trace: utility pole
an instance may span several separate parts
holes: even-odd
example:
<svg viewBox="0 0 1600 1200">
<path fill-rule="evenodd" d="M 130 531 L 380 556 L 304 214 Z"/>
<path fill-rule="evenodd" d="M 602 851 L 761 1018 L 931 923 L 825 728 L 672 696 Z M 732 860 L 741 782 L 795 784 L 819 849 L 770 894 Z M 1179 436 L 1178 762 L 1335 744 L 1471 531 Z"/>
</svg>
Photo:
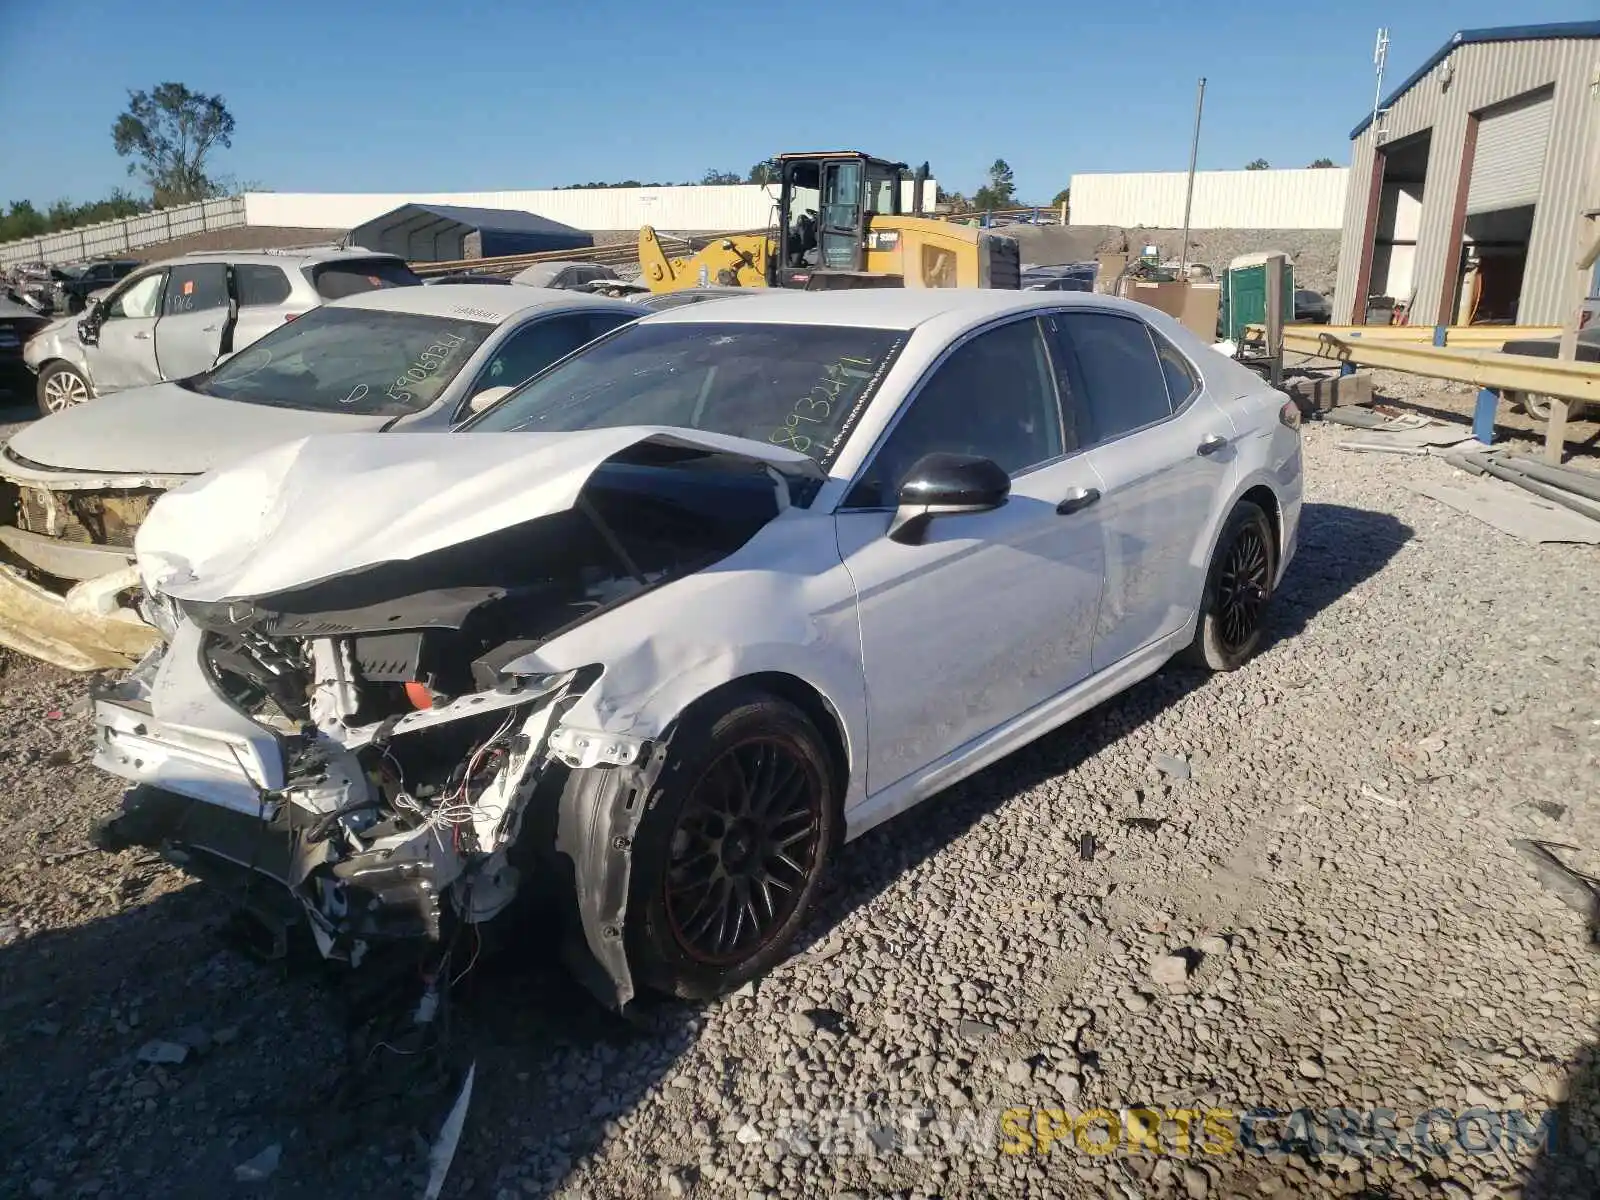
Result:
<svg viewBox="0 0 1600 1200">
<path fill-rule="evenodd" d="M 1189 232 L 1199 139 L 1206 81 L 1205 77 L 1201 77 L 1198 82 L 1197 98 L 1186 193 L 1182 240 L 1180 252 L 1180 277 L 1187 277 Z"/>
</svg>

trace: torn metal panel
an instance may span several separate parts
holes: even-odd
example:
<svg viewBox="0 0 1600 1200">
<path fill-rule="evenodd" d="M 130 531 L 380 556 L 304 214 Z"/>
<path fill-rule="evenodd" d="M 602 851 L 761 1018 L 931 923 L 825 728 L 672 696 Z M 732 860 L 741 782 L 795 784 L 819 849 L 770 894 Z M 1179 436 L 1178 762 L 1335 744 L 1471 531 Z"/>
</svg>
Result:
<svg viewBox="0 0 1600 1200">
<path fill-rule="evenodd" d="M 1567 542 L 1600 545 L 1600 523 L 1578 515 L 1507 484 L 1483 478 L 1446 482 L 1405 482 L 1408 488 L 1528 543 Z"/>
<path fill-rule="evenodd" d="M 76 586 L 85 588 L 78 604 L 70 603 L 71 592 L 59 595 L 0 563 L 0 644 L 70 671 L 87 671 L 106 668 L 126 668 L 139 660 L 158 641 L 157 632 L 141 622 L 133 610 L 116 606 L 106 611 L 104 592 L 95 591 L 92 580 Z"/>
</svg>

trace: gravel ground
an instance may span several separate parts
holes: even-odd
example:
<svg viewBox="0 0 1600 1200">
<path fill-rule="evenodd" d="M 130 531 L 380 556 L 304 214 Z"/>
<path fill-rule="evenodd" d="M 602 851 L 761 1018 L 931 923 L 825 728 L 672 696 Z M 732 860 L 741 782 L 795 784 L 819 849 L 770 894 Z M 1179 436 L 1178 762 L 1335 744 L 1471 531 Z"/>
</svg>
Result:
<svg viewBox="0 0 1600 1200">
<path fill-rule="evenodd" d="M 554 967 L 537 929 L 473 970 L 452 1010 L 459 1059 L 476 1061 L 476 1088 L 446 1197 L 850 1195 L 949 1196 L 1570 1195 L 1589 1194 L 1600 1158 L 1600 967 L 1585 919 L 1538 879 L 1509 839 L 1545 838 L 1587 871 L 1600 875 L 1600 666 L 1591 629 L 1600 597 L 1600 549 L 1522 545 L 1405 490 L 1401 479 L 1450 471 L 1441 461 L 1343 453 L 1330 426 L 1306 430 L 1308 493 L 1300 553 L 1274 606 L 1269 647 L 1242 672 L 1210 678 L 1171 669 L 844 849 L 796 956 L 743 994 L 703 1006 L 655 1005 L 629 1023 L 602 1013 Z M 88 850 L 90 822 L 112 810 L 118 789 L 90 767 L 83 680 L 10 658 L 0 681 L 0 1055 L 0 1196 L 419 1195 L 429 1139 L 451 1097 L 410 1083 L 405 1096 L 354 1114 L 338 1100 L 346 981 L 313 963 L 262 965 L 229 948 L 214 899 L 150 854 Z M 1003 1154 L 1002 1110 L 1189 1109 L 1392 1108 L 1403 1140 L 1429 1108 L 1545 1111 L 1559 1104 L 1566 1124 L 1559 1152 L 1356 1154 L 1359 1143 L 1268 1154 L 1203 1152 L 1198 1124 L 1188 1157 L 1075 1151 L 1070 1134 L 1048 1154 Z"/>
</svg>

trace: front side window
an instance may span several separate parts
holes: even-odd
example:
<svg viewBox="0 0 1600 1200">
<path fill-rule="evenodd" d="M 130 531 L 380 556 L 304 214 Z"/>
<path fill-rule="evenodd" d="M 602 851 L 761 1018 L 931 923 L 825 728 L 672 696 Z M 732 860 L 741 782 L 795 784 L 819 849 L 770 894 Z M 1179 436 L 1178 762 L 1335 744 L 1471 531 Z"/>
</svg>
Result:
<svg viewBox="0 0 1600 1200">
<path fill-rule="evenodd" d="M 793 449 L 827 466 L 833 459 L 906 339 L 902 331 L 816 325 L 711 323 L 644 323 L 626 327 L 534 379 L 465 427 L 470 430 L 548 432 L 636 425 L 673 426 L 747 438 Z"/>
<path fill-rule="evenodd" d="M 422 411 L 433 404 L 495 327 L 489 324 L 465 319 L 382 311 L 319 307 L 261 338 L 219 366 L 182 384 L 197 392 L 226 399 L 285 408 L 370 415 L 403 415 Z"/>
<path fill-rule="evenodd" d="M 1084 446 L 1105 442 L 1126 432 L 1166 419 L 1172 412 L 1166 379 L 1146 325 L 1137 318 L 1089 311 L 1058 313 L 1053 319 L 1059 353 L 1075 359 L 1082 387 L 1076 395 L 1080 437 Z"/>
<path fill-rule="evenodd" d="M 893 504 L 900 485 L 916 462 L 926 454 L 938 452 L 970 454 L 988 458 L 1013 475 L 1072 450 L 1065 437 L 1049 359 L 1037 321 L 1028 318 L 977 335 L 950 353 L 913 397 L 909 407 L 846 500 L 845 507 L 881 507 Z"/>
<path fill-rule="evenodd" d="M 163 316 L 176 316 L 228 307 L 226 268 L 222 263 L 197 263 L 178 266 L 171 269 L 162 309 Z"/>
<path fill-rule="evenodd" d="M 113 297 L 106 310 L 107 319 L 126 318 L 154 318 L 157 314 L 160 302 L 164 272 L 157 271 L 138 278 Z"/>
</svg>

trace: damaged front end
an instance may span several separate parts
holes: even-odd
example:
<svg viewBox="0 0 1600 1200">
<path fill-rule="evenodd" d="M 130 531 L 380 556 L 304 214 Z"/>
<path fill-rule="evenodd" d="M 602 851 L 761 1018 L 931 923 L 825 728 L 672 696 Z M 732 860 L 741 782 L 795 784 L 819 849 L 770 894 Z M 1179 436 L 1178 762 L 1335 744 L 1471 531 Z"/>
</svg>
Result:
<svg viewBox="0 0 1600 1200">
<path fill-rule="evenodd" d="M 139 578 L 134 563 L 134 534 L 162 492 L 182 479 L 151 476 L 115 476 L 58 470 L 32 463 L 8 451 L 0 459 L 0 644 L 72 671 L 132 666 L 156 643 L 157 635 L 138 610 Z"/>
<path fill-rule="evenodd" d="M 787 504 L 789 482 L 760 462 L 658 446 L 599 466 L 563 508 L 409 558 L 390 558 L 250 598 L 214 600 L 155 593 L 172 636 L 125 679 L 95 692 L 96 765 L 134 784 L 123 813 L 105 829 L 105 844 L 156 846 L 197 874 L 222 882 L 253 911 L 290 898 L 307 919 L 323 956 L 356 965 L 384 943 L 414 941 L 446 957 L 461 928 L 490 921 L 529 891 L 566 905 L 568 962 L 602 999 L 619 1008 L 633 996 L 620 933 L 625 910 L 629 842 L 663 755 L 663 743 L 564 722 L 606 670 L 602 662 L 553 673 L 537 665 L 539 649 L 633 598 L 713 565 L 742 546 Z M 190 562 L 185 578 L 205 575 Z"/>
</svg>

